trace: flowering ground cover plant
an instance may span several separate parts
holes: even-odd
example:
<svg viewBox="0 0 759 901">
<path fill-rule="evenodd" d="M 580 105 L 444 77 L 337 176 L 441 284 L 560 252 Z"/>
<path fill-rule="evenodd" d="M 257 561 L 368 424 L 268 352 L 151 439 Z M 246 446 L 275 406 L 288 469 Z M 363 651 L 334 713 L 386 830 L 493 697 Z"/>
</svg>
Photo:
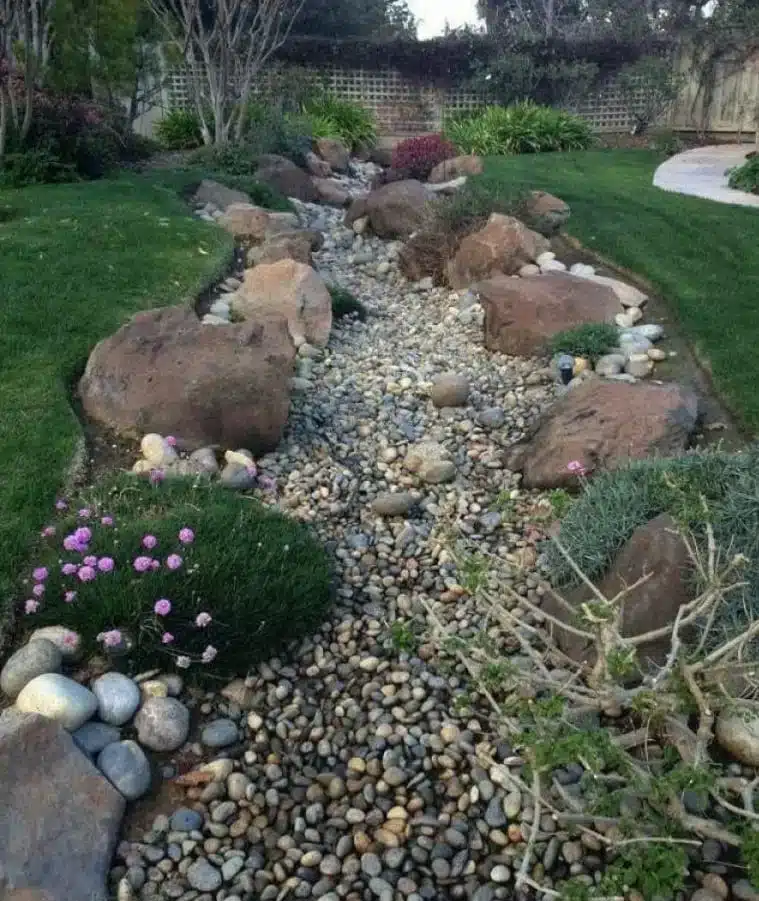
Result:
<svg viewBox="0 0 759 901">
<path fill-rule="evenodd" d="M 240 672 L 282 643 L 305 634 L 318 625 L 330 598 L 330 570 L 326 555 L 305 527 L 249 499 L 220 488 L 179 480 L 152 482 L 126 477 L 93 491 L 77 501 L 58 500 L 55 518 L 42 531 L 43 548 L 25 576 L 22 609 L 30 626 L 60 624 L 81 633 L 86 651 L 112 653 L 123 659 L 128 671 L 155 665 L 227 673 Z"/>
</svg>

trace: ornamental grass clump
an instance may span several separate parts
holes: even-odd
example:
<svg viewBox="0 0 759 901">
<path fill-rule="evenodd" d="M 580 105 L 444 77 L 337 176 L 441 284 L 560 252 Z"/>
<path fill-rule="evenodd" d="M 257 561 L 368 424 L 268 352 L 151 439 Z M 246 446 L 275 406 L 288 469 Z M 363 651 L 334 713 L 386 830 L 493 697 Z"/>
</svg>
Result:
<svg viewBox="0 0 759 901">
<path fill-rule="evenodd" d="M 331 572 L 325 552 L 305 527 L 254 501 L 217 487 L 177 479 L 154 483 L 126 477 L 93 491 L 79 505 L 58 502 L 59 520 L 42 530 L 43 548 L 25 579 L 25 594 L 21 607 L 30 628 L 59 623 L 81 634 L 86 653 L 108 652 L 119 656 L 128 672 L 158 666 L 226 674 L 239 673 L 286 642 L 308 633 L 320 623 L 331 596 Z"/>
</svg>

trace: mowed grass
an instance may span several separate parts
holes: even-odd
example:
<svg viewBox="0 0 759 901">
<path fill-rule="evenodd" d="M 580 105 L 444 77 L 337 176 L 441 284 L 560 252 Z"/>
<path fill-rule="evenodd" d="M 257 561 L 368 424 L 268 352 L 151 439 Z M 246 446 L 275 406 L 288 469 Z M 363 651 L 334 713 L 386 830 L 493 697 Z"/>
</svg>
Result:
<svg viewBox="0 0 759 901">
<path fill-rule="evenodd" d="M 173 188 L 136 176 L 116 180 L 0 191 L 0 303 L 0 577 L 0 626 L 31 545 L 47 520 L 61 488 L 81 430 L 70 403 L 70 394 L 94 344 L 120 327 L 134 312 L 190 300 L 222 271 L 232 251 L 231 239 L 221 230 L 192 219 Z"/>
<path fill-rule="evenodd" d="M 545 190 L 570 203 L 572 214 L 567 230 L 588 248 L 647 279 L 677 317 L 687 338 L 711 366 L 714 383 L 726 402 L 752 435 L 759 433 L 759 210 L 732 206 L 660 191 L 651 185 L 655 168 L 663 159 L 650 151 L 622 151 L 529 155 L 489 159 L 479 185 L 492 195 L 510 196 L 527 189 Z"/>
</svg>

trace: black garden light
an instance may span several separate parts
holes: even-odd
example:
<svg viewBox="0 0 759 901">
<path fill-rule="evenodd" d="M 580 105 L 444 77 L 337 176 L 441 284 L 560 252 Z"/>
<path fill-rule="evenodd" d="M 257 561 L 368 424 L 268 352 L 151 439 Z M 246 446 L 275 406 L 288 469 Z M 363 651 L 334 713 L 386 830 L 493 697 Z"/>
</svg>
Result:
<svg viewBox="0 0 759 901">
<path fill-rule="evenodd" d="M 574 362 L 574 358 L 568 354 L 561 354 L 558 360 L 558 369 L 561 380 L 564 385 L 568 385 L 573 378 Z"/>
</svg>

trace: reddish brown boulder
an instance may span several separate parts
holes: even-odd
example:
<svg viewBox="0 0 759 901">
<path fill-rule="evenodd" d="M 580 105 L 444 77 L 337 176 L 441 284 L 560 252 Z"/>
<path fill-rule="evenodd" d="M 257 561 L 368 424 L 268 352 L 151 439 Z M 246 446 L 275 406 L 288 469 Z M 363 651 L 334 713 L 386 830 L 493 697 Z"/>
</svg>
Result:
<svg viewBox="0 0 759 901">
<path fill-rule="evenodd" d="M 82 899 L 89 901 L 107 901 L 106 880 L 125 805 L 124 798 L 101 774 L 75 744 L 71 736 L 54 721 L 34 714 L 22 714 L 10 708 L 0 718 L 0 811 L 0 895 L 4 898 L 33 898 L 63 901 Z"/>
<path fill-rule="evenodd" d="M 230 205 L 238 203 L 251 204 L 251 197 L 244 192 L 232 189 L 216 181 L 209 179 L 204 179 L 198 187 L 194 195 L 194 201 L 199 204 L 209 204 L 225 211 Z"/>
<path fill-rule="evenodd" d="M 463 238 L 454 257 L 449 261 L 447 269 L 449 284 L 456 289 L 466 288 L 475 282 L 497 273 L 509 275 L 517 273 L 522 266 L 533 261 L 543 252 L 550 248 L 545 238 L 529 229 L 516 218 L 494 213 L 483 228 Z"/>
<path fill-rule="evenodd" d="M 304 341 L 317 346 L 325 346 L 329 338 L 332 322 L 332 308 L 330 294 L 321 276 L 310 267 L 288 258 L 275 263 L 257 266 L 246 271 L 243 283 L 232 299 L 232 310 L 246 319 L 266 314 L 285 317 L 292 338 L 300 343 Z"/>
<path fill-rule="evenodd" d="M 327 162 L 334 171 L 341 172 L 347 172 L 350 158 L 350 152 L 343 142 L 337 139 L 321 138 L 316 141 L 317 151 L 320 157 Z"/>
<path fill-rule="evenodd" d="M 434 184 L 444 183 L 463 176 L 472 176 L 481 174 L 483 170 L 483 163 L 482 158 L 476 155 L 463 155 L 441 162 L 433 168 L 427 181 Z"/>
<path fill-rule="evenodd" d="M 79 390 L 85 412 L 95 420 L 124 435 L 139 436 L 152 432 L 175 435 L 190 449 L 215 444 L 225 447 L 245 447 L 257 454 L 273 450 L 279 442 L 288 417 L 290 380 L 293 373 L 295 351 L 284 316 L 262 316 L 239 325 L 203 325 L 190 307 L 178 306 L 139 313 L 117 332 L 99 343 L 91 353 Z"/>
<path fill-rule="evenodd" d="M 566 273 L 551 273 L 546 275 L 515 278 L 499 275 L 479 283 L 476 288 L 485 311 L 485 343 L 488 349 L 518 356 L 534 356 L 544 352 L 551 338 L 557 333 L 585 323 L 604 322 L 613 323 L 615 314 L 619 312 L 619 303 L 612 289 Z"/>
<path fill-rule="evenodd" d="M 529 441 L 511 453 L 509 468 L 523 470 L 523 486 L 530 488 L 568 487 L 576 484 L 576 477 L 566 467 L 572 461 L 579 461 L 588 473 L 614 469 L 628 461 L 657 456 L 677 455 L 686 449 L 698 418 L 698 399 L 692 392 L 677 384 L 625 383 L 597 378 L 589 381 L 571 390 L 550 409 Z"/>
<path fill-rule="evenodd" d="M 229 206 L 218 220 L 218 224 L 237 238 L 247 239 L 247 241 L 258 242 L 264 239 L 269 225 L 269 214 L 266 210 L 252 204 L 234 203 Z"/>
<path fill-rule="evenodd" d="M 295 260 L 307 265 L 312 265 L 311 252 L 312 243 L 308 235 L 299 230 L 291 233 L 281 233 L 266 241 L 263 245 L 251 248 L 248 252 L 246 258 L 248 266 L 255 266 L 261 264 L 269 264 L 288 259 Z"/>
<path fill-rule="evenodd" d="M 258 181 L 268 185 L 287 197 L 292 197 L 304 202 L 316 202 L 319 198 L 310 175 L 286 158 L 271 154 L 259 157 L 259 167 L 256 171 L 255 176 Z"/>
<path fill-rule="evenodd" d="M 570 216 L 570 207 L 561 199 L 548 193 L 540 191 L 531 191 L 523 205 L 524 221 L 532 228 L 544 236 L 549 237 L 557 233 L 566 223 Z"/>
<path fill-rule="evenodd" d="M 673 624 L 680 607 L 694 598 L 689 580 L 692 562 L 675 522 L 668 514 L 662 514 L 637 529 L 618 553 L 607 572 L 595 585 L 608 600 L 646 575 L 648 579 L 627 595 L 622 606 L 621 633 L 623 637 L 632 638 Z M 559 647 L 574 660 L 592 663 L 596 660 L 593 644 L 553 623 L 550 628 Z M 672 643 L 665 638 L 648 641 L 638 647 L 638 661 L 643 668 L 649 660 L 661 666 Z M 594 600 L 590 590 L 583 586 L 561 593 L 575 610 L 583 603 Z M 564 622 L 570 622 L 568 611 L 548 594 L 543 603 L 543 610 Z M 574 625 L 585 628 L 579 620 L 575 620 Z"/>
<path fill-rule="evenodd" d="M 385 185 L 371 192 L 367 197 L 354 200 L 346 215 L 345 224 L 350 226 L 355 220 L 367 215 L 372 229 L 379 237 L 390 239 L 395 238 L 407 238 L 425 222 L 432 196 L 421 182 L 413 180 L 404 180 Z"/>
<path fill-rule="evenodd" d="M 320 178 L 314 177 L 312 180 L 318 195 L 320 202 L 332 206 L 339 207 L 343 207 L 350 203 L 352 199 L 352 195 L 338 182 L 329 178 Z"/>
</svg>

